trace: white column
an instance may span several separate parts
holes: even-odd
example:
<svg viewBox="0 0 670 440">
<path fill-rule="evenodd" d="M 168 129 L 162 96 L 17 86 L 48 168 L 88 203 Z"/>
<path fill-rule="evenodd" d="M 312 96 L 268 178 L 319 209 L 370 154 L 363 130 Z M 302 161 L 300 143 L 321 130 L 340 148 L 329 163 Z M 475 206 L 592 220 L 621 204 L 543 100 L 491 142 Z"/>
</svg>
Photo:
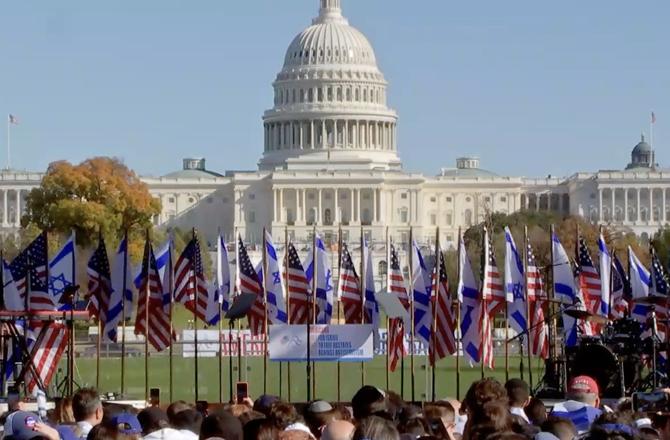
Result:
<svg viewBox="0 0 670 440">
<path fill-rule="evenodd" d="M 304 139 L 303 126 L 304 125 L 303 121 L 300 121 L 299 124 L 299 149 L 305 149 L 304 143 Z"/>
<path fill-rule="evenodd" d="M 637 194 L 637 221 L 640 222 L 641 220 L 641 203 L 640 188 L 636 188 Z"/>
<path fill-rule="evenodd" d="M 378 200 L 377 195 L 378 189 L 374 189 L 372 190 L 373 196 L 373 221 L 375 224 L 378 220 L 378 216 L 377 201 Z"/>
<path fill-rule="evenodd" d="M 380 221 L 382 218 L 386 221 L 388 221 L 388 214 L 386 208 L 387 208 L 386 203 L 386 198 L 387 192 L 382 190 L 380 190 Z"/>
<path fill-rule="evenodd" d="M 315 129 L 314 122 L 312 119 L 310 122 L 310 147 L 311 149 L 315 149 Z"/>
<path fill-rule="evenodd" d="M 603 190 L 601 189 L 599 189 L 599 220 L 601 223 L 604 219 L 603 210 Z"/>
<path fill-rule="evenodd" d="M 340 222 L 339 213 L 339 189 L 335 187 L 334 192 L 334 211 L 335 209 L 334 218 L 330 217 L 334 220 L 334 224 L 338 224 Z"/>
<path fill-rule="evenodd" d="M 355 137 L 354 135 L 355 148 L 359 149 L 361 148 L 360 135 L 360 121 L 356 119 L 355 124 Z"/>
<path fill-rule="evenodd" d="M 279 196 L 279 203 L 278 201 L 279 209 L 279 222 L 283 223 L 284 222 L 286 221 L 284 217 L 283 195 L 283 190 L 284 189 L 280 189 L 278 190 Z"/>
<path fill-rule="evenodd" d="M 21 213 L 21 190 L 17 188 L 16 193 L 16 209 L 15 222 L 15 226 L 19 226 L 20 225 Z"/>
<path fill-rule="evenodd" d="M 361 216 L 361 202 L 360 204 L 361 198 L 361 191 L 360 189 L 356 189 L 356 222 L 360 224 Z"/>
<path fill-rule="evenodd" d="M 303 189 L 301 190 L 302 194 L 302 219 L 303 223 L 306 223 L 306 210 L 307 212 L 306 205 L 306 189 Z"/>
<path fill-rule="evenodd" d="M 8 223 L 8 191 L 6 188 L 3 192 L 3 225 L 7 225 Z"/>
<path fill-rule="evenodd" d="M 277 189 L 273 189 L 273 208 L 274 206 L 273 213 L 273 222 L 277 222 L 278 220 L 277 210 L 278 208 L 278 193 Z"/>
<path fill-rule="evenodd" d="M 664 222 L 666 221 L 666 201 L 667 189 L 663 189 L 662 192 L 663 193 L 662 206 L 661 220 Z"/>
<path fill-rule="evenodd" d="M 625 188 L 624 191 L 624 222 L 628 222 L 629 221 L 628 214 L 628 188 Z"/>
<path fill-rule="evenodd" d="M 613 188 L 611 190 L 612 201 L 611 199 L 611 221 L 615 221 L 615 217 L 616 199 L 616 190 L 617 189 Z"/>
<path fill-rule="evenodd" d="M 322 189 L 319 189 L 318 192 L 318 217 L 317 215 L 318 224 L 322 224 Z"/>
<path fill-rule="evenodd" d="M 355 191 L 354 189 L 350 189 L 350 211 L 349 222 L 351 225 L 354 221 L 354 203 Z"/>
<path fill-rule="evenodd" d="M 348 148 L 349 146 L 349 122 L 350 121 L 346 120 L 344 122 L 344 129 L 343 144 L 345 148 Z"/>
<path fill-rule="evenodd" d="M 422 197 L 420 197 L 420 194 L 418 190 L 415 190 L 415 200 L 416 204 L 415 215 L 415 222 L 418 223 L 418 221 L 419 213 L 422 212 Z"/>
<path fill-rule="evenodd" d="M 327 136 L 326 123 L 325 119 L 321 121 L 322 123 L 322 139 L 321 148 L 327 148 Z"/>
<path fill-rule="evenodd" d="M 649 222 L 653 221 L 653 197 L 654 193 L 653 188 L 649 188 L 648 190 L 649 200 L 649 211 L 648 220 Z"/>
</svg>

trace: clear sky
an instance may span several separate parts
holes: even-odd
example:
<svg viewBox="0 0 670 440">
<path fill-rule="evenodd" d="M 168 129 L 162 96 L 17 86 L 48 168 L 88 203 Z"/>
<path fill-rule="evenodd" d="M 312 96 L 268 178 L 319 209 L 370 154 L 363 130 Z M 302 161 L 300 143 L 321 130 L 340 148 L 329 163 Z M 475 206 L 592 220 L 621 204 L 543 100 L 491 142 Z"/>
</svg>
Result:
<svg viewBox="0 0 670 440">
<path fill-rule="evenodd" d="M 471 154 L 481 156 L 483 167 L 507 175 L 568 175 L 574 172 L 624 167 L 641 131 L 649 131 L 650 110 L 655 110 L 658 120 L 653 133 L 659 163 L 670 167 L 670 3 L 666 0 L 460 1 L 446 0 L 342 0 L 345 16 L 372 41 L 381 68 L 390 84 L 389 104 L 399 112 L 399 149 L 406 170 L 435 175 L 441 166 L 454 166 L 456 156 Z M 281 68 L 285 50 L 292 39 L 317 14 L 318 0 L 38 0 L 30 1 L 4 1 L 0 12 L 0 113 L 16 113 L 22 124 L 12 130 L 13 166 L 41 171 L 54 159 L 77 161 L 93 155 L 115 155 L 142 174 L 162 175 L 180 167 L 182 156 L 205 156 L 211 170 L 254 169 L 263 149 L 262 112 L 272 105 L 271 82 Z M 5 136 L 0 137 L 4 165 Z"/>
</svg>

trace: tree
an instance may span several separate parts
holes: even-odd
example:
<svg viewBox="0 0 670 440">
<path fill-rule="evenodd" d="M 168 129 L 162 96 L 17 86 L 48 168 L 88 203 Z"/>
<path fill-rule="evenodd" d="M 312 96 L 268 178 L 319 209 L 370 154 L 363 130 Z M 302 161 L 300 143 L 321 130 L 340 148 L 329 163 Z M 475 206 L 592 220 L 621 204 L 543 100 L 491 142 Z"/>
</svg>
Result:
<svg viewBox="0 0 670 440">
<path fill-rule="evenodd" d="M 35 227 L 53 233 L 67 234 L 72 230 L 76 231 L 78 245 L 87 246 L 95 243 L 100 232 L 112 242 L 120 240 L 126 230 L 134 239 L 144 235 L 143 231 L 152 227 L 152 216 L 160 213 L 160 202 L 149 194 L 147 185 L 140 181 L 137 175 L 118 159 L 105 157 L 97 157 L 86 160 L 78 165 L 73 165 L 66 161 L 60 161 L 50 164 L 40 186 L 32 190 L 27 197 L 27 209 L 21 223 L 25 227 Z"/>
</svg>

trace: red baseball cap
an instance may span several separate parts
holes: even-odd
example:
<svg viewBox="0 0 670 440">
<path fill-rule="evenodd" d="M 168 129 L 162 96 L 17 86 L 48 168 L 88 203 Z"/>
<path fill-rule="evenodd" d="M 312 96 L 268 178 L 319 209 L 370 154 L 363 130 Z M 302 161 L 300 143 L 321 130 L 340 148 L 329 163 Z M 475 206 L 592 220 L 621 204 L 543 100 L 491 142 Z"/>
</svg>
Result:
<svg viewBox="0 0 670 440">
<path fill-rule="evenodd" d="M 599 394 L 599 388 L 597 382 L 592 378 L 588 376 L 584 375 L 580 375 L 572 378 L 568 385 L 568 393 L 578 393 Z"/>
</svg>

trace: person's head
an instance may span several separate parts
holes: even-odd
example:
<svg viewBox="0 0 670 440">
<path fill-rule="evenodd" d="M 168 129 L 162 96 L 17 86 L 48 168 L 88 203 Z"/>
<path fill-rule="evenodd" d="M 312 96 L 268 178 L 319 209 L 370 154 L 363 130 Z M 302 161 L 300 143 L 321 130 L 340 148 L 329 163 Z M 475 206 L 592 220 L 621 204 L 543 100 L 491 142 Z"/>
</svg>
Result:
<svg viewBox="0 0 670 440">
<path fill-rule="evenodd" d="M 274 403 L 278 402 L 280 400 L 278 397 L 270 395 L 262 395 L 254 401 L 253 410 L 261 413 L 265 415 L 265 416 L 269 416 L 271 410 Z"/>
<path fill-rule="evenodd" d="M 118 413 L 110 417 L 99 426 L 103 425 L 109 428 L 111 427 L 119 432 L 119 434 L 127 436 L 134 436 L 138 437 L 142 435 L 142 428 L 138 418 L 136 415 L 128 412 L 121 412 L 123 413 Z"/>
<path fill-rule="evenodd" d="M 192 409 L 194 408 L 191 405 L 181 399 L 170 404 L 167 409 L 166 412 L 170 424 L 174 425 L 174 419 L 177 414 L 182 411 Z"/>
<path fill-rule="evenodd" d="M 383 440 L 399 440 L 400 438 L 399 434 L 393 423 L 386 419 L 378 416 L 372 416 L 361 419 L 353 435 L 353 440 L 362 440 L 366 439 Z"/>
<path fill-rule="evenodd" d="M 16 411 L 9 414 L 5 420 L 4 429 L 4 439 L 15 440 L 37 440 L 46 439 L 41 434 L 33 430 L 34 425 L 39 421 L 38 417 L 36 414 L 24 411 Z"/>
<path fill-rule="evenodd" d="M 252 440 L 276 440 L 278 437 L 281 431 L 273 422 L 268 420 L 264 420 L 259 426 L 256 435 Z"/>
<path fill-rule="evenodd" d="M 517 378 L 508 380 L 505 384 L 505 387 L 509 401 L 510 406 L 513 407 L 523 408 L 528 404 L 530 397 L 530 389 L 528 384 L 524 381 Z"/>
<path fill-rule="evenodd" d="M 156 431 L 169 427 L 169 421 L 166 413 L 158 407 L 147 407 L 139 413 L 137 417 L 142 428 L 142 432 L 144 436 Z"/>
<path fill-rule="evenodd" d="M 502 384 L 493 378 L 486 378 L 475 382 L 471 385 L 467 392 L 463 403 L 464 409 L 468 414 L 472 414 L 478 411 L 487 403 L 493 401 L 500 402 L 509 407 L 507 393 Z"/>
<path fill-rule="evenodd" d="M 71 424 L 75 422 L 72 405 L 72 399 L 68 397 L 62 397 L 64 398 L 54 399 L 54 403 L 53 422 L 56 424 Z"/>
<path fill-rule="evenodd" d="M 311 403 L 307 408 L 305 415 L 306 422 L 313 435 L 318 436 L 323 427 L 333 421 L 342 418 L 340 412 L 335 409 L 330 403 L 322 400 L 318 400 Z"/>
<path fill-rule="evenodd" d="M 427 436 L 432 434 L 431 430 L 426 419 L 422 417 L 412 417 L 400 423 L 398 427 L 399 434 L 409 434 L 414 438 L 418 438 Z"/>
<path fill-rule="evenodd" d="M 284 430 L 288 426 L 301 420 L 301 418 L 294 406 L 286 402 L 280 401 L 276 401 L 271 408 L 268 415 L 268 419 L 272 421 L 279 430 Z"/>
<path fill-rule="evenodd" d="M 583 375 L 581 376 L 577 376 L 571 379 L 568 385 L 567 394 L 568 399 L 580 402 L 597 408 L 600 404 L 599 389 L 597 382 L 592 378 L 588 376 Z"/>
<path fill-rule="evenodd" d="M 72 399 L 72 410 L 75 421 L 80 422 L 86 421 L 93 426 L 97 425 L 102 421 L 104 413 L 102 403 L 98 392 L 92 388 L 82 388 L 75 393 Z"/>
<path fill-rule="evenodd" d="M 351 422 L 342 420 L 334 420 L 325 426 L 321 434 L 321 440 L 347 440 L 351 439 L 354 431 L 355 427 Z"/>
<path fill-rule="evenodd" d="M 355 393 L 352 399 L 353 416 L 357 421 L 377 413 L 387 412 L 386 398 L 385 394 L 377 388 L 367 385 L 365 385 Z"/>
<path fill-rule="evenodd" d="M 332 406 L 336 415 L 335 417 L 339 420 L 345 420 L 343 421 L 353 422 L 353 417 L 352 410 L 346 406 L 341 403 L 337 403 Z"/>
<path fill-rule="evenodd" d="M 199 433 L 201 424 L 203 419 L 202 414 L 194 409 L 189 408 L 178 412 L 174 415 L 170 421 L 173 428 L 180 430 L 187 430 L 197 434 Z"/>
<path fill-rule="evenodd" d="M 443 436 L 447 435 L 453 437 L 455 425 L 456 425 L 456 414 L 453 406 L 447 401 L 439 401 L 426 406 L 424 410 L 424 414 L 432 432 L 435 434 L 441 433 Z"/>
<path fill-rule="evenodd" d="M 547 411 L 546 407 L 544 403 L 541 399 L 535 398 L 531 398 L 528 404 L 524 409 L 526 415 L 531 423 L 536 426 L 540 426 L 547 418 Z"/>
<path fill-rule="evenodd" d="M 652 418 L 652 425 L 656 430 L 659 434 L 662 440 L 670 440 L 670 414 L 662 414 L 658 413 L 660 414 L 655 414 Z"/>
<path fill-rule="evenodd" d="M 200 430 L 200 440 L 206 440 L 213 437 L 223 438 L 226 440 L 243 440 L 243 430 L 242 425 L 238 418 L 225 411 L 223 411 L 213 414 L 211 414 L 204 418 Z"/>
<path fill-rule="evenodd" d="M 549 416 L 545 422 L 540 425 L 541 431 L 550 433 L 562 440 L 572 440 L 577 434 L 577 430 L 573 422 L 567 419 Z"/>
</svg>

